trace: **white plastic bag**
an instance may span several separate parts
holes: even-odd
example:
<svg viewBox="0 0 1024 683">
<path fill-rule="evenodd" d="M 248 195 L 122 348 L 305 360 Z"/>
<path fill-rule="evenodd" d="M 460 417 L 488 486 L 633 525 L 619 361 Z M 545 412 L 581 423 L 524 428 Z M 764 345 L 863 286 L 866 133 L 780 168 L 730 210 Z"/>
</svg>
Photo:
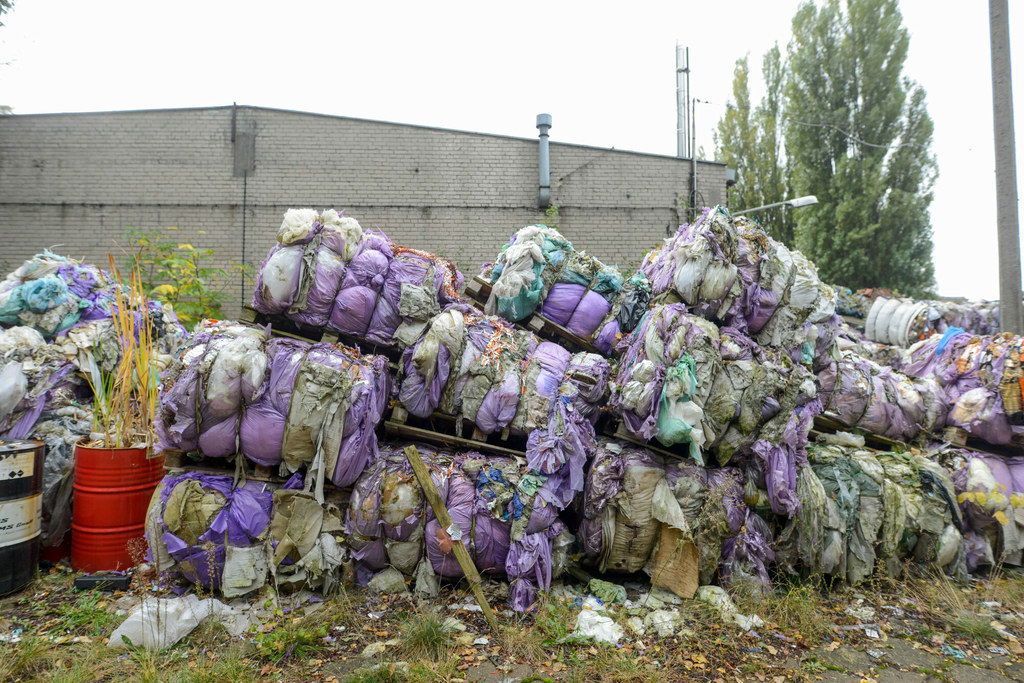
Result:
<svg viewBox="0 0 1024 683">
<path fill-rule="evenodd" d="M 129 648 L 125 638 L 134 646 L 152 650 L 162 650 L 175 644 L 191 632 L 206 619 L 213 618 L 226 627 L 233 636 L 238 636 L 248 631 L 251 621 L 249 616 L 230 607 L 218 600 L 211 598 L 200 600 L 194 593 L 182 597 L 168 598 L 145 598 L 141 604 L 135 607 L 124 622 L 112 634 L 106 646 L 113 648 Z"/>
</svg>

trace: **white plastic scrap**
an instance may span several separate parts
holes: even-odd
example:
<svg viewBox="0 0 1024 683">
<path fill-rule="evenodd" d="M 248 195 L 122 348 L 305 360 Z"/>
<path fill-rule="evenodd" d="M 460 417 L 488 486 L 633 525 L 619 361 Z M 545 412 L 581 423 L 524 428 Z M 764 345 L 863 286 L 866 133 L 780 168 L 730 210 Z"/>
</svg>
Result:
<svg viewBox="0 0 1024 683">
<path fill-rule="evenodd" d="M 585 608 L 578 614 L 574 634 L 592 638 L 596 641 L 615 645 L 624 634 L 622 627 L 617 624 L 609 617 L 601 615 L 592 609 Z"/>
<path fill-rule="evenodd" d="M 746 615 L 740 614 L 726 591 L 718 586 L 700 586 L 696 593 L 695 598 L 709 604 L 717 609 L 723 621 L 734 624 L 745 632 L 764 625 L 763 619 L 756 615 Z"/>
<path fill-rule="evenodd" d="M 226 605 L 217 599 L 209 598 L 201 600 L 193 593 L 182 597 L 168 598 L 145 598 L 140 606 L 135 607 L 124 622 L 112 634 L 106 646 L 113 648 L 129 648 L 126 638 L 135 646 L 153 650 L 162 650 L 175 644 L 208 619 L 214 619 L 223 625 L 234 637 L 249 631 L 251 620 L 248 615 Z"/>
</svg>

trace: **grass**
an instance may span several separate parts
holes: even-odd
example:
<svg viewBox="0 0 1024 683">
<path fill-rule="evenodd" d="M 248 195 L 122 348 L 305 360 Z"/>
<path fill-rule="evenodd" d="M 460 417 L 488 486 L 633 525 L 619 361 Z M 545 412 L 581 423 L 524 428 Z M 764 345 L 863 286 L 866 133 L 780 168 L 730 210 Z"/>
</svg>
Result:
<svg viewBox="0 0 1024 683">
<path fill-rule="evenodd" d="M 409 615 L 402 620 L 399 627 L 399 636 L 400 642 L 398 649 L 400 656 L 411 661 L 427 660 L 433 662 L 443 661 L 450 658 L 455 651 L 454 630 L 445 624 L 443 619 L 438 614 L 429 613 L 422 615 Z"/>
<path fill-rule="evenodd" d="M 991 618 L 967 613 L 962 613 L 949 621 L 949 627 L 954 632 L 972 639 L 979 644 L 992 641 L 998 641 L 1001 637 L 998 631 L 990 625 Z"/>
<path fill-rule="evenodd" d="M 0 680 L 7 681 L 34 680 L 33 675 L 48 668 L 52 654 L 52 648 L 50 644 L 41 638 L 34 636 L 27 636 L 17 643 L 7 644 L 0 646 Z"/>
<path fill-rule="evenodd" d="M 795 631 L 807 643 L 818 643 L 830 629 L 829 621 L 822 618 L 825 599 L 820 589 L 811 584 L 805 583 L 787 584 L 779 581 L 770 592 L 753 594 L 739 593 L 733 598 L 739 612 L 746 614 L 756 614 L 769 624 L 776 624 L 788 631 Z"/>
<path fill-rule="evenodd" d="M 62 603 L 54 610 L 59 621 L 59 628 L 67 632 L 80 633 L 94 637 L 110 634 L 121 622 L 125 617 L 118 616 L 106 610 L 106 597 L 98 591 L 93 591 L 82 594 L 74 605 Z"/>
</svg>

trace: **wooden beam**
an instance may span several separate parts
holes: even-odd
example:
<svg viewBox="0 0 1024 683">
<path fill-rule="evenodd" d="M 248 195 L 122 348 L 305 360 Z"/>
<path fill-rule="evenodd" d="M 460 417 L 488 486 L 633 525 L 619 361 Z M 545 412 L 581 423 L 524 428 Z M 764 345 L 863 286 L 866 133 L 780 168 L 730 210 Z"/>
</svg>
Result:
<svg viewBox="0 0 1024 683">
<path fill-rule="evenodd" d="M 417 447 L 409 445 L 404 449 L 404 453 L 413 470 L 436 517 L 442 528 L 446 530 L 452 526 L 453 522 L 441 497 L 431 478 L 429 473 L 418 452 Z M 465 545 L 461 540 L 456 540 L 453 546 L 453 552 L 469 583 L 474 596 L 493 633 L 498 636 L 499 632 L 498 623 L 484 596 L 481 579 Z M 469 533 L 470 529 L 463 532 Z"/>
</svg>

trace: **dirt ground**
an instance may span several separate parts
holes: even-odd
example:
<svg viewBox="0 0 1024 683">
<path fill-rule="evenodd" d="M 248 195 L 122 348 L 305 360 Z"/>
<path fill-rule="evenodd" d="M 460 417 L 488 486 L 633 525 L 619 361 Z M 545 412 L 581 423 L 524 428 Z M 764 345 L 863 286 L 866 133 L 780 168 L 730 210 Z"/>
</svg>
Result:
<svg viewBox="0 0 1024 683">
<path fill-rule="evenodd" d="M 956 681 L 1024 680 L 1024 577 L 1003 573 L 965 586 L 941 577 L 916 577 L 897 582 L 881 581 L 855 589 L 814 587 L 784 583 L 772 593 L 735 597 L 739 612 L 760 617 L 761 623 L 745 629 L 724 620 L 722 614 L 707 604 L 653 591 L 636 577 L 624 582 L 628 602 L 591 609 L 622 630 L 614 646 L 575 634 L 580 612 L 595 605 L 585 584 L 561 583 L 540 598 L 531 614 L 515 614 L 505 609 L 506 584 L 487 583 L 488 602 L 496 607 L 501 630 L 492 634 L 464 584 L 444 587 L 435 599 L 423 600 L 408 592 L 379 596 L 352 587 L 326 602 L 306 593 L 280 597 L 271 591 L 229 603 L 253 620 L 242 636 L 231 636 L 223 626 L 207 622 L 174 646 L 155 653 L 134 642 L 117 649 L 107 646 L 111 634 L 145 596 L 174 598 L 174 587 L 158 584 L 152 574 L 138 574 L 127 592 L 75 592 L 71 572 L 59 566 L 44 573 L 26 589 L 0 600 L 0 681 L 208 681 L 265 680 L 370 683 L 467 680 L 505 683 L 535 681 Z"/>
</svg>

